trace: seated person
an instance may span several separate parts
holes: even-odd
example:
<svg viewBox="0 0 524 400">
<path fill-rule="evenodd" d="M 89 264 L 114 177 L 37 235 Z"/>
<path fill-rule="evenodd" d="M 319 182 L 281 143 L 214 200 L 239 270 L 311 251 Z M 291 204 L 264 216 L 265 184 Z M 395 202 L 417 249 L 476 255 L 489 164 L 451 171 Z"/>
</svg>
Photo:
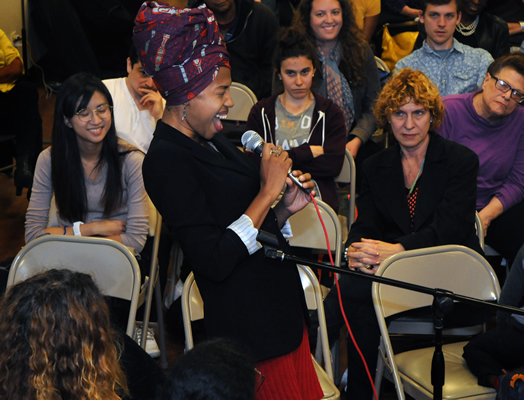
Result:
<svg viewBox="0 0 524 400">
<path fill-rule="evenodd" d="M 178 400 L 182 399 L 203 400 L 254 400 L 257 388 L 264 383 L 264 378 L 259 371 L 255 369 L 255 364 L 248 354 L 235 344 L 223 339 L 214 339 L 198 345 L 182 356 L 174 365 L 160 396 L 158 400 Z"/>
<path fill-rule="evenodd" d="M 419 17 L 422 12 L 420 0 L 382 0 L 382 11 L 380 21 L 384 23 L 389 22 L 391 23 L 396 22 L 401 22 L 405 21 L 414 20 Z"/>
<path fill-rule="evenodd" d="M 467 363 L 469 368 L 478 378 L 479 385 L 494 387 L 499 393 L 496 399 L 522 399 L 524 395 L 524 373 L 511 370 L 524 367 L 524 316 L 498 310 L 497 317 L 497 327 L 472 339 L 464 348 L 463 356 Z M 503 305 L 524 308 L 524 247 L 522 247 L 516 257 L 501 292 L 499 303 Z"/>
<path fill-rule="evenodd" d="M 117 138 L 112 113 L 113 101 L 105 85 L 97 78 L 84 72 L 73 76 L 64 82 L 57 96 L 51 146 L 41 153 L 37 163 L 33 192 L 26 216 L 26 243 L 46 233 L 82 236 L 100 236 L 112 239 L 132 248 L 138 253 L 143 249 L 148 231 L 147 196 L 144 188 L 141 169 L 144 156 L 142 152 Z M 58 227 L 47 227 L 53 194 L 56 199 Z"/>
<path fill-rule="evenodd" d="M 276 36 L 279 25 L 277 18 L 270 8 L 258 1 L 250 0 L 204 0 L 205 4 L 214 14 L 220 30 L 225 39 L 232 66 L 231 72 L 233 82 L 238 82 L 250 88 L 258 99 L 268 97 L 271 93 L 272 74 L 271 59 L 276 43 Z"/>
<path fill-rule="evenodd" d="M 22 60 L 18 51 L 11 43 L 4 32 L 0 29 L 0 116 L 2 120 L 1 135 L 16 134 L 16 168 L 14 176 L 14 182 L 17 189 L 17 195 L 21 195 L 23 188 L 32 188 L 33 176 L 36 160 L 42 148 L 42 121 L 39 111 L 39 94 L 35 87 L 22 79 L 24 71 Z M 10 159 L 13 155 L 8 155 Z"/>
<path fill-rule="evenodd" d="M 379 97 L 374 110 L 380 127 L 391 132 L 398 142 L 370 158 L 364 163 L 362 189 L 357 201 L 359 216 L 351 228 L 346 244 L 348 267 L 366 274 L 375 274 L 380 263 L 388 257 L 401 251 L 448 244 L 462 244 L 482 253 L 475 229 L 476 176 L 478 169 L 478 157 L 470 150 L 465 147 L 444 139 L 434 132 L 441 122 L 444 115 L 444 108 L 436 87 L 420 71 L 404 69 L 386 84 Z M 339 284 L 344 309 L 356 341 L 365 358 L 370 371 L 375 371 L 380 333 L 372 303 L 371 281 L 341 274 Z M 372 395 L 371 386 L 359 355 L 352 343 L 348 343 L 348 391 L 353 399 L 369 400 Z M 338 335 L 343 323 L 336 289 L 328 294 L 324 303 L 330 339 Z"/>
<path fill-rule="evenodd" d="M 461 19 L 460 6 L 461 0 L 422 0 L 423 6 L 423 13 L 420 18 L 427 36 L 422 47 L 406 57 L 398 61 L 395 67 L 395 73 L 404 68 L 418 69 L 422 72 L 437 86 L 442 97 L 452 94 L 470 93 L 480 88 L 486 73 L 487 68 L 493 59 L 487 51 L 465 45 L 453 38 L 453 34 Z"/>
<path fill-rule="evenodd" d="M 524 39 L 524 2 L 521 0 L 501 0 L 493 1 L 488 1 L 486 8 L 487 12 L 500 18 L 508 24 L 510 45 L 518 48 Z"/>
<path fill-rule="evenodd" d="M 510 49 L 508 25 L 501 19 L 485 11 L 488 0 L 463 0 L 462 15 L 462 20 L 458 25 L 455 32 L 455 38 L 462 43 L 472 47 L 485 49 L 491 54 L 494 59 L 509 53 Z"/>
<path fill-rule="evenodd" d="M 139 60 L 134 47 L 133 47 L 127 60 L 127 68 L 128 76 L 124 78 L 107 79 L 103 81 L 111 94 L 114 104 L 113 112 L 117 136 L 145 153 L 147 153 L 157 121 L 161 118 L 164 110 L 165 104 L 152 79 L 145 73 Z"/>
<path fill-rule="evenodd" d="M 375 30 L 378 23 L 381 11 L 381 4 L 380 0 L 351 0 L 354 9 L 356 22 L 363 33 L 365 40 L 370 43 Z"/>
<path fill-rule="evenodd" d="M 490 65 L 482 86 L 482 90 L 469 94 L 449 96 L 443 100 L 446 107 L 444 122 L 437 131 L 443 137 L 468 147 L 477 153 L 480 161 L 480 167 L 477 183 L 477 199 L 476 203 L 483 225 L 486 243 L 492 247 L 511 263 L 524 242 L 524 230 L 521 223 L 524 216 L 524 107 L 524 54 L 518 53 L 498 58 Z"/>
<path fill-rule="evenodd" d="M 0 354 L 0 398 L 13 400 L 24 399 L 75 399 L 79 400 L 106 399 L 114 400 L 133 398 L 153 400 L 156 388 L 164 382 L 163 374 L 157 365 L 131 338 L 112 329 L 106 302 L 90 275 L 63 269 L 52 269 L 34 276 L 10 288 L 0 303 L 0 343 L 2 350 Z"/>
<path fill-rule="evenodd" d="M 318 64 L 317 51 L 313 44 L 295 30 L 286 30 L 278 42 L 273 61 L 277 76 L 283 87 L 283 93 L 262 100 L 253 106 L 245 128 L 259 133 L 266 143 L 273 143 L 286 151 L 293 162 L 293 169 L 309 172 L 319 187 L 321 198 L 337 212 L 339 207 L 337 188 L 334 178 L 339 175 L 344 161 L 345 153 L 344 149 L 346 134 L 344 116 L 339 107 L 330 100 L 311 92 L 311 88 Z M 254 153 L 249 153 L 251 159 L 260 165 L 260 156 Z"/>
<path fill-rule="evenodd" d="M 377 65 L 373 53 L 368 44 L 364 39 L 355 19 L 354 13 L 350 3 L 344 0 L 303 0 L 297 10 L 293 28 L 307 36 L 318 48 L 322 69 L 318 71 L 319 78 L 314 84 L 311 90 L 333 101 L 343 111 L 347 133 L 346 142 L 346 148 L 351 154 L 355 160 L 357 173 L 357 188 L 360 181 L 360 165 L 365 159 L 379 150 L 378 146 L 370 139 L 377 128 L 376 122 L 373 112 L 373 106 L 380 90 L 380 83 Z M 335 29 L 324 29 L 323 26 L 331 26 Z"/>
</svg>

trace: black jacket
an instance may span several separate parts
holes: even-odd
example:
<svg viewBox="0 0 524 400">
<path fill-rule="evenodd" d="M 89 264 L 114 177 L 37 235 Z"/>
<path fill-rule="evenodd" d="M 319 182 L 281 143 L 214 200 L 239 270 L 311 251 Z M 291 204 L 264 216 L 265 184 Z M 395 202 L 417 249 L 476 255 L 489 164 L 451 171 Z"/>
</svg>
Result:
<svg viewBox="0 0 524 400">
<path fill-rule="evenodd" d="M 351 228 L 347 244 L 359 241 L 363 238 L 380 240 L 390 243 L 401 243 L 406 250 L 449 244 L 465 245 L 482 254 L 475 228 L 476 194 L 477 176 L 479 165 L 478 157 L 474 152 L 463 146 L 445 139 L 435 133 L 430 133 L 430 140 L 426 154 L 423 172 L 418 181 L 418 193 L 415 214 L 414 233 L 411 232 L 411 222 L 401 161 L 400 148 L 398 143 L 367 159 L 363 165 L 363 180 L 361 192 L 357 200 L 358 218 Z"/>
<path fill-rule="evenodd" d="M 212 141 L 221 154 L 214 154 L 167 124 L 159 121 L 150 147 L 143 164 L 143 176 L 146 189 L 151 199 L 184 252 L 184 257 L 190 264 L 204 302 L 205 326 L 208 337 L 224 337 L 243 344 L 256 361 L 283 355 L 295 350 L 301 343 L 307 312 L 302 288 L 296 264 L 267 259 L 261 249 L 250 256 L 242 240 L 228 226 L 242 215 L 259 191 L 260 185 L 259 171 L 253 163 L 221 134 L 217 134 Z M 271 210 L 260 229 L 276 235 L 283 250 L 289 252 L 289 247 L 277 226 L 275 215 Z"/>
</svg>

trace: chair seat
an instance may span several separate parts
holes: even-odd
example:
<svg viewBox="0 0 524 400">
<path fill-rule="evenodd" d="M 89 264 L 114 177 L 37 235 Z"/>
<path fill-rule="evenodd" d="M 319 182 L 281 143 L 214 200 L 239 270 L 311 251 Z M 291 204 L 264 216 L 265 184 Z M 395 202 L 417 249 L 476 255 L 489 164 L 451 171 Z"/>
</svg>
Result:
<svg viewBox="0 0 524 400">
<path fill-rule="evenodd" d="M 338 389 L 333 382 L 328 376 L 324 369 L 317 362 L 313 356 L 312 358 L 313 362 L 318 379 L 324 394 L 323 399 L 336 400 L 340 399 L 340 393 Z"/>
<path fill-rule="evenodd" d="M 463 351 L 463 347 L 469 342 L 457 342 L 459 343 L 448 344 L 443 346 L 443 350 L 445 362 L 445 384 L 443 388 L 443 399 L 459 399 L 471 397 L 486 399 L 494 399 L 496 395 L 495 389 L 478 385 L 477 379 L 469 370 L 465 361 L 462 357 Z M 433 357 L 434 348 L 426 348 L 406 352 L 395 355 L 395 361 L 403 380 L 409 381 L 415 388 L 422 389 L 430 393 L 434 392 L 431 382 L 431 361 Z M 408 387 L 405 385 L 406 392 L 409 392 Z"/>
</svg>

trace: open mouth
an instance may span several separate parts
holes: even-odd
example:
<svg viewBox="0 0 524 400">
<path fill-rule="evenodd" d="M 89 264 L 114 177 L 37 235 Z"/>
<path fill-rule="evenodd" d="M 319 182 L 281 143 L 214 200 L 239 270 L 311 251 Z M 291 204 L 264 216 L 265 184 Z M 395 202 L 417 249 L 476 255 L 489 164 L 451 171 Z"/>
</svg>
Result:
<svg viewBox="0 0 524 400">
<path fill-rule="evenodd" d="M 221 121 L 222 120 L 226 118 L 228 114 L 228 109 L 226 108 L 227 109 L 223 110 L 216 114 L 213 120 L 213 123 L 215 128 L 217 132 L 221 131 L 223 129 L 223 125 Z"/>
</svg>

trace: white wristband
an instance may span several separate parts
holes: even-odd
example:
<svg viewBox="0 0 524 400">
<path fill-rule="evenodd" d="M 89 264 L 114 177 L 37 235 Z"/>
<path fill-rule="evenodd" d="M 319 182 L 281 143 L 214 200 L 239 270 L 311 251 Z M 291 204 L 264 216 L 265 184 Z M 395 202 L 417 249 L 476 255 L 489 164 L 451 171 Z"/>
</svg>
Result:
<svg viewBox="0 0 524 400">
<path fill-rule="evenodd" d="M 83 222 L 79 221 L 75 222 L 74 221 L 73 227 L 73 231 L 75 236 L 82 236 L 81 233 L 80 229 L 80 225 L 84 224 Z"/>
</svg>

